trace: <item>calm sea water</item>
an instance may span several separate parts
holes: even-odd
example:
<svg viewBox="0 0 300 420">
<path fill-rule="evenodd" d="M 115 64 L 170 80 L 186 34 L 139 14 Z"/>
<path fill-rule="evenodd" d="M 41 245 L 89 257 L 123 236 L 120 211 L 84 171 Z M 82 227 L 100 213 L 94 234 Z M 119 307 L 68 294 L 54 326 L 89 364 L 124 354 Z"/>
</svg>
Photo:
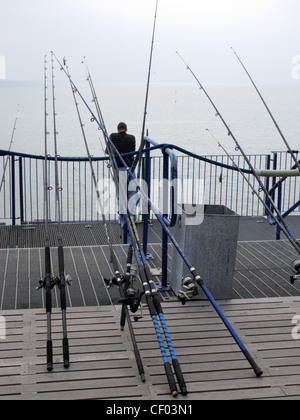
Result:
<svg viewBox="0 0 300 420">
<path fill-rule="evenodd" d="M 152 84 L 150 87 L 146 128 L 149 130 L 149 136 L 160 143 L 171 143 L 203 155 L 224 154 L 206 130 L 208 127 L 229 152 L 234 152 L 234 144 L 210 103 L 196 84 Z M 242 147 L 246 153 L 269 153 L 275 150 L 285 150 L 284 144 L 260 99 L 252 86 L 212 86 L 203 84 Z M 0 81 L 0 149 L 8 149 L 16 116 L 18 117 L 12 150 L 27 153 L 44 155 L 44 103 L 43 80 L 39 82 L 16 82 Z M 114 132 L 119 121 L 127 122 L 130 133 L 135 135 L 139 145 L 141 134 L 145 97 L 145 84 L 108 84 L 94 83 L 108 133 Z M 260 87 L 261 92 L 291 147 L 300 150 L 300 85 L 287 87 Z M 65 156 L 85 156 L 86 154 L 71 90 L 68 82 L 58 81 L 55 88 L 59 155 Z M 90 122 L 90 115 L 78 97 L 87 135 L 92 155 L 103 156 L 103 138 L 95 123 Z M 92 98 L 87 81 L 80 81 L 78 87 L 88 103 L 93 107 Z M 52 101 L 50 85 L 48 91 L 48 131 L 53 135 Z M 48 152 L 53 153 L 51 144 Z M 18 104 L 20 110 L 17 115 Z"/>
</svg>

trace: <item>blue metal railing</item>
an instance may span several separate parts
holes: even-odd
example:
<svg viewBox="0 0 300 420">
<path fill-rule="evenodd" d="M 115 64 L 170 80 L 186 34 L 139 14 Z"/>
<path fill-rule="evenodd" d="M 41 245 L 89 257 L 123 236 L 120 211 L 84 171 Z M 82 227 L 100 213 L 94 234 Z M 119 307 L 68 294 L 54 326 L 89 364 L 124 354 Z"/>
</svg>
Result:
<svg viewBox="0 0 300 420">
<path fill-rule="evenodd" d="M 229 158 L 223 155 L 203 157 L 184 150 L 175 145 L 159 144 L 146 136 L 149 146 L 146 150 L 145 167 L 144 174 L 149 186 L 149 195 L 158 208 L 162 209 L 170 225 L 174 224 L 177 203 L 199 204 L 203 203 L 224 205 L 242 216 L 251 216 L 264 215 L 264 207 L 253 194 L 249 186 L 238 171 L 232 168 Z M 9 223 L 44 221 L 44 157 L 5 151 L 0 151 L 0 174 L 2 174 L 8 158 L 5 176 L 0 195 L 0 220 Z M 97 210 L 97 202 L 87 158 L 60 158 L 59 163 L 60 183 L 62 187 L 61 196 L 61 208 L 62 220 L 66 222 L 91 221 L 101 220 L 101 216 Z M 275 202 L 283 213 L 299 213 L 299 191 L 300 181 L 298 177 L 278 182 L 276 178 L 266 180 L 266 187 L 271 190 Z M 96 176 L 99 180 L 99 187 L 102 197 L 106 204 L 106 215 L 110 221 L 118 219 L 114 185 L 107 167 L 107 157 L 93 157 Z M 253 167 L 264 169 L 290 169 L 293 164 L 290 154 L 283 152 L 275 152 L 271 155 L 249 155 Z M 56 221 L 55 198 L 54 191 L 49 193 L 49 214 L 52 221 Z M 49 157 L 49 183 L 54 185 L 54 158 Z M 251 178 L 242 156 L 233 156 L 236 163 Z M 169 180 L 170 184 L 161 182 L 164 178 Z M 198 180 L 202 180 L 202 190 Z M 150 212 L 149 218 L 154 217 Z"/>
</svg>

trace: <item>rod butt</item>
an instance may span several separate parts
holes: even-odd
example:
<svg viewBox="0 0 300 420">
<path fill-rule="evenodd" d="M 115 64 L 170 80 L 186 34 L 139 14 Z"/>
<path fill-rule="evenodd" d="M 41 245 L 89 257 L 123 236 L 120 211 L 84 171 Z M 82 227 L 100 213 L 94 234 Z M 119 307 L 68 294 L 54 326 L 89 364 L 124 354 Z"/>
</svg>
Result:
<svg viewBox="0 0 300 420">
<path fill-rule="evenodd" d="M 261 377 L 263 375 L 263 371 L 260 368 L 256 363 L 248 351 L 249 350 L 244 350 L 243 353 L 248 361 L 252 367 L 257 377 Z"/>
<path fill-rule="evenodd" d="M 63 338 L 63 350 L 64 366 L 65 368 L 69 368 L 70 364 L 69 359 L 69 347 L 68 340 L 67 338 Z"/>
<path fill-rule="evenodd" d="M 47 343 L 47 369 L 49 372 L 53 370 L 53 351 L 52 340 L 48 340 Z"/>
<path fill-rule="evenodd" d="M 172 361 L 174 370 L 178 381 L 179 386 L 181 390 L 182 395 L 185 396 L 188 394 L 187 386 L 186 385 L 181 369 L 178 359 L 173 359 Z"/>
<path fill-rule="evenodd" d="M 165 370 L 169 385 L 171 393 L 173 397 L 177 397 L 178 393 L 178 392 L 176 384 L 172 370 L 171 366 L 169 362 L 167 362 L 163 365 L 165 366 Z"/>
</svg>

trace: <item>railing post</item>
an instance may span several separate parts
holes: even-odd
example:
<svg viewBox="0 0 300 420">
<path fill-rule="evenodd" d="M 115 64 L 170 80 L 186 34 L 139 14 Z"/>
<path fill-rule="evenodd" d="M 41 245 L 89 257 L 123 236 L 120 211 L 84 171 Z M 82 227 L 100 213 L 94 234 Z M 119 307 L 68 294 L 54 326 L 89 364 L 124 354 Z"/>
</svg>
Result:
<svg viewBox="0 0 300 420">
<path fill-rule="evenodd" d="M 149 217 L 149 204 L 147 207 L 147 213 L 143 214 L 143 250 L 144 254 L 146 257 L 146 259 L 153 259 L 152 255 L 148 253 L 148 239 Z M 151 165 L 150 152 L 149 150 L 145 152 L 144 165 L 144 180 L 148 188 L 148 196 L 150 199 L 150 189 L 151 169 Z M 147 150 L 150 146 L 150 144 L 146 139 L 145 141 L 145 147 Z"/>
<path fill-rule="evenodd" d="M 15 158 L 12 154 L 11 159 L 11 185 L 12 185 L 11 190 L 11 194 L 12 212 L 12 225 L 15 226 L 16 224 L 16 195 L 15 176 Z"/>
<path fill-rule="evenodd" d="M 267 170 L 271 169 L 271 156 L 269 153 L 266 158 L 266 168 Z M 267 191 L 270 191 L 270 179 L 268 176 L 266 179 L 266 187 Z M 266 206 L 267 204 L 269 207 L 269 203 L 267 197 L 265 197 Z M 267 215 L 267 211 L 265 208 L 264 214 Z"/>
<path fill-rule="evenodd" d="M 24 204 L 23 197 L 24 199 L 23 184 L 23 162 L 21 156 L 19 159 L 19 185 L 20 203 L 20 218 L 21 224 L 24 223 Z"/>
<path fill-rule="evenodd" d="M 168 283 L 167 278 L 168 270 L 167 272 L 168 260 L 168 236 L 163 228 L 162 230 L 162 279 L 161 286 L 160 290 L 168 290 Z M 168 185 L 169 177 L 169 157 L 166 153 L 163 156 L 163 215 L 168 217 L 168 211 L 167 207 L 169 195 Z"/>
</svg>

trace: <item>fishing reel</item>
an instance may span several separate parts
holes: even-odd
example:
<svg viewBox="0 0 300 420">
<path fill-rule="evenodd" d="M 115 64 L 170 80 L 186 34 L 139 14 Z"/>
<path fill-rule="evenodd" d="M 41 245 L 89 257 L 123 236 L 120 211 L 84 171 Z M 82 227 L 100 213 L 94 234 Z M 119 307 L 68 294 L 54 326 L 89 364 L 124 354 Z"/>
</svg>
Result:
<svg viewBox="0 0 300 420">
<path fill-rule="evenodd" d="M 126 273 L 125 275 L 121 277 L 122 282 L 121 285 L 125 292 L 125 296 L 119 299 L 119 303 L 125 304 L 129 306 L 132 313 L 136 313 L 139 309 L 144 292 L 141 292 L 133 287 L 133 282 L 135 281 L 137 272 L 135 268 L 131 267 L 130 273 Z M 111 279 L 104 278 L 104 281 L 108 288 L 115 286 L 121 287 L 120 285 L 115 277 Z"/>
<path fill-rule="evenodd" d="M 50 287 L 51 291 L 55 286 L 61 287 L 61 280 L 57 277 L 52 277 L 54 278 L 51 278 Z M 43 288 L 45 289 L 46 287 L 46 277 L 44 280 L 40 280 L 39 282 L 39 286 L 36 287 L 36 290 L 39 290 Z M 72 286 L 73 281 L 70 275 L 68 274 L 65 278 L 66 285 L 68 286 Z"/>
<path fill-rule="evenodd" d="M 297 279 L 298 281 L 300 278 L 300 258 L 293 261 L 292 265 L 292 269 L 295 274 L 295 275 L 290 277 L 290 280 L 293 285 Z"/>
<path fill-rule="evenodd" d="M 130 287 L 126 289 L 124 298 L 120 298 L 119 301 L 120 303 L 125 304 L 129 306 L 132 313 L 136 313 L 138 310 L 140 306 L 143 295 L 144 297 L 144 292 L 140 292 L 140 291 L 133 288 L 134 287 Z"/>
<path fill-rule="evenodd" d="M 178 297 L 181 301 L 184 306 L 186 302 L 186 300 L 190 300 L 194 297 L 198 295 L 198 292 L 197 287 L 193 279 L 188 275 L 182 278 L 182 289 L 184 290 L 178 290 Z"/>
</svg>

